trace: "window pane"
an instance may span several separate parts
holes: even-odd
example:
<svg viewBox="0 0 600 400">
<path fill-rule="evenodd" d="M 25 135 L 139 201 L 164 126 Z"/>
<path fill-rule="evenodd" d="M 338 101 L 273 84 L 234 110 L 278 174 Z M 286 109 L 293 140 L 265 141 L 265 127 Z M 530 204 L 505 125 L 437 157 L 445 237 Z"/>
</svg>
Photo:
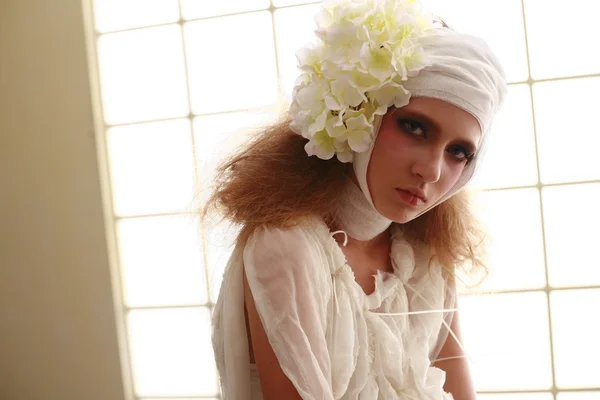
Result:
<svg viewBox="0 0 600 400">
<path fill-rule="evenodd" d="M 316 25 L 314 18 L 320 8 L 320 3 L 311 5 L 287 8 L 276 10 L 274 14 L 280 75 L 283 94 L 288 102 L 291 102 L 291 96 L 295 81 L 299 77 L 300 71 L 297 67 L 298 61 L 295 54 L 302 47 L 311 42 L 315 42 L 316 38 L 314 32 Z"/>
<path fill-rule="evenodd" d="M 477 391 L 549 389 L 552 384 L 546 295 L 542 292 L 487 295 L 462 296 L 459 302 L 461 309 L 461 322 L 466 350 L 473 360 L 472 371 Z"/>
<path fill-rule="evenodd" d="M 554 400 L 552 393 L 520 393 L 512 394 L 505 393 L 507 394 L 477 394 L 477 400 Z"/>
<path fill-rule="evenodd" d="M 597 313 L 597 308 L 600 303 L 600 289 L 592 289 L 590 290 L 582 290 L 556 291 L 551 294 L 550 300 L 552 316 L 553 341 L 557 387 L 563 388 L 600 387 L 600 375 L 598 371 L 596 360 L 600 359 L 600 320 Z"/>
<path fill-rule="evenodd" d="M 528 84 L 509 86 L 507 100 L 498 114 L 491 130 L 487 151 L 480 173 L 473 184 L 486 188 L 493 188 L 523 186 L 536 185 L 538 178 L 537 173 L 535 141 L 533 131 L 533 120 L 530 90 Z"/>
<path fill-rule="evenodd" d="M 192 96 L 192 110 L 197 114 L 240 110 L 275 104 L 277 100 L 277 78 L 271 12 L 258 12 L 248 14 L 210 19 L 187 23 L 185 27 L 186 42 L 190 75 L 190 88 Z M 207 38 L 215 38 L 216 34 L 219 39 L 207 40 Z"/>
<path fill-rule="evenodd" d="M 450 26 L 458 31 L 473 34 L 483 38 L 488 43 L 500 60 L 505 70 L 509 82 L 524 81 L 528 78 L 527 61 L 521 0 L 436 0 L 424 0 L 423 2 L 430 10 L 444 19 Z"/>
<path fill-rule="evenodd" d="M 113 128 L 108 131 L 108 146 L 115 214 L 121 216 L 187 211 L 193 211 L 194 183 L 194 166 L 189 119 L 134 125 Z"/>
<path fill-rule="evenodd" d="M 207 261 L 209 269 L 209 277 L 211 289 L 211 301 L 216 302 L 219 294 L 224 271 L 233 249 L 239 230 L 235 225 L 222 222 L 207 227 L 206 249 L 207 253 Z"/>
<path fill-rule="evenodd" d="M 556 0 L 524 0 L 525 6 L 532 78 L 538 79 L 596 73 L 600 72 L 600 52 L 591 50 L 598 47 L 598 41 L 599 34 L 597 17 L 600 13 L 600 5 L 599 1 L 581 0 L 571 0 L 567 2 Z"/>
<path fill-rule="evenodd" d="M 291 6 L 301 4 L 316 3 L 320 3 L 320 1 L 310 0 L 272 0 L 273 6 L 278 7 L 287 6 Z"/>
<path fill-rule="evenodd" d="M 600 392 L 580 392 L 572 393 L 562 392 L 564 393 L 559 393 L 557 396 L 557 400 L 596 400 L 600 399 Z"/>
<path fill-rule="evenodd" d="M 105 119 L 108 124 L 115 124 L 184 116 L 189 113 L 185 75 L 183 51 L 179 25 L 143 29 L 134 31 L 103 35 L 98 39 L 98 55 Z"/>
<path fill-rule="evenodd" d="M 202 304 L 207 302 L 205 273 L 203 267 L 204 263 L 197 217 L 187 216 L 170 216 L 166 217 L 140 218 L 121 220 L 117 226 L 121 263 L 121 270 L 125 304 L 129 306 L 156 306 L 190 304 Z"/>
<path fill-rule="evenodd" d="M 490 264 L 490 274 L 487 280 L 477 289 L 486 290 L 528 289 L 542 288 L 545 284 L 545 273 L 539 195 L 537 189 L 520 189 L 516 190 L 486 192 L 482 194 L 483 206 L 482 218 L 488 228 L 492 241 L 489 248 Z"/>
<path fill-rule="evenodd" d="M 595 285 L 600 285 L 600 264 L 597 255 L 599 241 L 598 230 L 600 223 L 600 184 L 589 184 L 587 185 L 576 185 L 561 187 L 552 187 L 544 188 L 542 192 L 544 207 L 545 226 L 549 275 L 550 284 L 554 286 Z"/>
<path fill-rule="evenodd" d="M 135 391 L 140 396 L 216 396 L 218 390 L 216 369 L 210 336 L 210 314 L 207 308 L 185 308 L 181 309 L 155 310 L 131 310 L 128 316 L 129 336 Z"/>
<path fill-rule="evenodd" d="M 269 0 L 236 0 L 214 1 L 181 0 L 183 19 L 189 19 L 204 18 L 214 16 L 229 14 L 265 9 L 269 8 L 270 4 Z"/>
<path fill-rule="evenodd" d="M 213 187 L 215 168 L 224 160 L 225 156 L 230 155 L 236 148 L 247 140 L 250 135 L 258 133 L 260 129 L 274 122 L 277 116 L 277 112 L 275 108 L 254 111 L 240 112 L 202 116 L 194 119 L 194 128 L 197 160 L 201 184 L 201 201 L 206 201 Z"/>
<path fill-rule="evenodd" d="M 104 32 L 111 31 L 134 28 L 138 27 L 175 22 L 179 20 L 178 0 L 155 0 L 150 2 L 146 0 L 94 0 L 94 12 L 96 29 L 100 32 Z"/>
<path fill-rule="evenodd" d="M 545 183 L 567 182 L 581 180 L 595 180 L 600 179 L 600 158 L 597 153 L 600 146 L 600 136 L 596 119 L 598 114 L 596 98 L 600 90 L 600 78 L 591 78 L 552 82 L 547 82 L 534 84 L 533 88 L 540 162 L 541 179 Z"/>
</svg>

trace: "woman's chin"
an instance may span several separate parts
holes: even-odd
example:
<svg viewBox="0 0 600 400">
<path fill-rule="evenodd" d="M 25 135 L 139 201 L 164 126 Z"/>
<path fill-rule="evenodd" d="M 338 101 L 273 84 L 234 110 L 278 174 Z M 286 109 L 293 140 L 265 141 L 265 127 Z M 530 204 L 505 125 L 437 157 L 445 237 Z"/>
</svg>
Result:
<svg viewBox="0 0 600 400">
<path fill-rule="evenodd" d="M 398 224 L 405 224 L 410 222 L 415 219 L 416 215 L 411 215 L 413 216 L 407 216 L 399 217 L 392 219 L 392 221 Z"/>
<path fill-rule="evenodd" d="M 402 209 L 395 208 L 395 209 L 385 212 L 380 212 L 383 216 L 397 224 L 404 224 L 409 222 L 413 220 L 417 217 L 418 213 L 417 211 Z"/>
</svg>

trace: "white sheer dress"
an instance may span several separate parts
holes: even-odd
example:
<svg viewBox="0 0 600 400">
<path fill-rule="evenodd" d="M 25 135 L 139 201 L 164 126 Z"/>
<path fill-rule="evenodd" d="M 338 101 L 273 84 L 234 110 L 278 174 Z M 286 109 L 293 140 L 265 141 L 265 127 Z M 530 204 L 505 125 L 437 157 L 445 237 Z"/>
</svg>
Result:
<svg viewBox="0 0 600 400">
<path fill-rule="evenodd" d="M 244 312 L 243 273 L 244 269 L 263 326 L 284 373 L 290 379 L 303 399 L 391 399 L 444 400 L 453 398 L 443 391 L 445 372 L 432 365 L 447 337 L 456 295 L 454 289 L 436 264 L 429 265 L 430 255 L 425 246 L 412 246 L 403 238 L 399 229 L 392 224 L 391 258 L 394 273 L 379 272 L 375 277 L 375 291 L 368 296 L 356 281 L 342 250 L 322 220 L 312 219 L 288 229 L 262 228 L 255 231 L 246 243 L 236 246 L 226 269 L 213 317 L 213 344 L 224 400 L 262 400 L 260 384 L 255 366 L 250 364 L 248 337 Z"/>
</svg>

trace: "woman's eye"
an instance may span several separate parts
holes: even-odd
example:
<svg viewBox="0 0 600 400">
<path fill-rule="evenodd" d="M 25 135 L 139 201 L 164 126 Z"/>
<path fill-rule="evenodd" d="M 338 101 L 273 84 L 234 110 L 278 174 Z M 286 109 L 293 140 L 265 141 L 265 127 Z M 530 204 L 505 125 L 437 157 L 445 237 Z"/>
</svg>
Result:
<svg viewBox="0 0 600 400">
<path fill-rule="evenodd" d="M 452 146 L 449 150 L 449 151 L 457 160 L 462 162 L 465 161 L 469 161 L 473 158 L 473 154 L 468 151 L 465 147 L 458 145 L 454 146 Z"/>
<path fill-rule="evenodd" d="M 409 133 L 415 136 L 426 138 L 426 131 L 423 125 L 416 121 L 411 120 L 407 119 L 400 119 L 397 123 L 400 128 Z"/>
</svg>

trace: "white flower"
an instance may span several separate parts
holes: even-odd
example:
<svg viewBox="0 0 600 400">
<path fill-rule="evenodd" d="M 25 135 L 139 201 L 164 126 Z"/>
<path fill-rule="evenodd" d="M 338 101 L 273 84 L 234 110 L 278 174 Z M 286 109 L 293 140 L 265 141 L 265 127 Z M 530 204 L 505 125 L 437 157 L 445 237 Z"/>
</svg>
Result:
<svg viewBox="0 0 600 400">
<path fill-rule="evenodd" d="M 327 82 L 313 82 L 307 85 L 304 85 L 296 90 L 293 102 L 290 109 L 294 126 L 301 130 L 301 134 L 305 137 L 309 138 L 317 132 L 324 128 L 329 109 L 327 108 L 324 100 L 328 93 Z"/>
<path fill-rule="evenodd" d="M 393 105 L 397 108 L 403 107 L 408 104 L 410 96 L 410 92 L 408 91 L 402 86 L 393 82 L 389 82 L 377 90 L 370 93 L 370 95 L 377 104 L 382 107 L 388 108 Z"/>
<path fill-rule="evenodd" d="M 344 72 L 339 65 L 329 60 L 324 60 L 321 64 L 321 72 L 326 80 L 334 80 L 338 78 Z"/>
<path fill-rule="evenodd" d="M 372 140 L 372 130 L 373 126 L 366 118 L 364 114 L 362 114 L 357 117 L 348 118 L 345 122 L 347 129 L 346 135 L 348 139 L 348 144 L 351 149 L 356 152 L 363 152 L 368 150 Z"/>
<path fill-rule="evenodd" d="M 353 161 L 354 153 L 350 147 L 349 146 L 347 142 L 341 141 L 335 141 L 334 145 L 336 149 L 336 155 L 339 161 L 343 163 L 351 162 Z"/>
<path fill-rule="evenodd" d="M 320 73 L 320 63 L 323 58 L 323 47 L 320 47 L 313 44 L 310 44 L 305 47 L 300 49 L 296 53 L 296 58 L 298 59 L 299 67 L 301 70 L 307 73 Z"/>
<path fill-rule="evenodd" d="M 331 91 L 339 103 L 343 106 L 352 108 L 353 107 L 357 107 L 364 101 L 368 101 L 365 95 L 353 81 L 350 74 L 343 74 L 331 83 Z"/>
<path fill-rule="evenodd" d="M 391 51 L 385 45 L 381 45 L 381 47 L 377 47 L 377 45 L 365 43 L 361 51 L 361 59 L 360 63 L 361 65 L 367 73 L 376 78 L 381 82 L 385 82 L 392 75 L 394 68 Z"/>
<path fill-rule="evenodd" d="M 325 131 L 319 131 L 313 136 L 305 146 L 305 150 L 309 156 L 315 155 L 319 158 L 326 160 L 331 159 L 335 153 L 334 140 L 328 136 Z"/>
<path fill-rule="evenodd" d="M 343 120 L 343 116 L 341 113 L 338 117 L 332 116 L 327 120 L 326 127 L 326 131 L 329 136 L 333 138 L 338 138 L 344 135 L 347 130 Z"/>
<path fill-rule="evenodd" d="M 428 37 L 428 32 L 438 27 L 431 16 L 422 14 L 420 4 L 415 0 L 324 0 L 320 11 L 316 17 L 318 42 L 301 49 L 296 53 L 302 74 L 296 81 L 290 113 L 292 118 L 291 129 L 309 140 L 305 147 L 307 154 L 330 160 L 335 154 L 341 162 L 352 162 L 354 152 L 367 151 L 372 144 L 374 133 L 373 121 L 376 115 L 383 115 L 390 106 L 403 107 L 409 102 L 410 94 L 403 86 L 403 82 L 427 66 L 423 43 Z"/>
</svg>

